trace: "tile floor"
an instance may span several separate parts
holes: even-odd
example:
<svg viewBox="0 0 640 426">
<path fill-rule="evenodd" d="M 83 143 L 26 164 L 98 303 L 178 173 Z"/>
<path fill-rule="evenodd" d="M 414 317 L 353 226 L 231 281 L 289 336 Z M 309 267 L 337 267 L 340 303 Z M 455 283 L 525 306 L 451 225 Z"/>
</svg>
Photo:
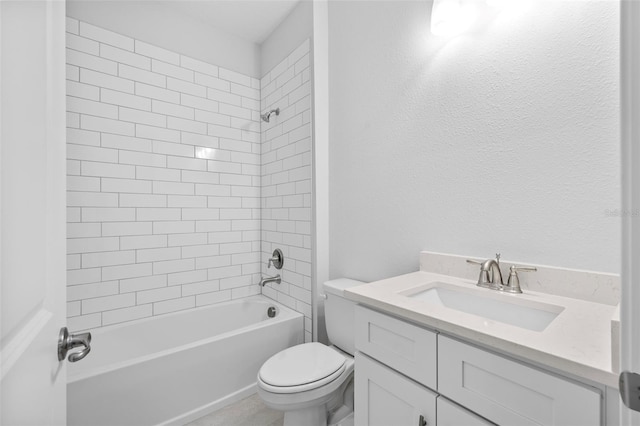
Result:
<svg viewBox="0 0 640 426">
<path fill-rule="evenodd" d="M 269 408 L 263 404 L 257 393 L 246 398 L 208 415 L 194 421 L 185 426 L 283 426 L 284 417 L 283 413 Z M 353 414 L 351 414 L 332 426 L 354 426 Z"/>
<path fill-rule="evenodd" d="M 269 408 L 264 405 L 257 394 L 253 395 L 228 406 L 222 409 L 189 423 L 187 426 L 283 426 L 283 413 Z"/>
</svg>

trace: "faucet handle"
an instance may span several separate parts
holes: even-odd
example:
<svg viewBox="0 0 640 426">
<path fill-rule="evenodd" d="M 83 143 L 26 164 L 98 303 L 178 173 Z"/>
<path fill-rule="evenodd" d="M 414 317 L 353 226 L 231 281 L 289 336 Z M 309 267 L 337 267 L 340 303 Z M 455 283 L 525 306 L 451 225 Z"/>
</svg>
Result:
<svg viewBox="0 0 640 426">
<path fill-rule="evenodd" d="M 533 271 L 537 271 L 537 268 L 535 267 L 520 266 L 512 265 L 510 268 L 510 272 L 511 270 L 516 271 L 522 271 L 526 272 Z"/>
<path fill-rule="evenodd" d="M 283 264 L 284 260 L 284 256 L 281 250 L 276 248 L 273 252 L 272 257 L 268 259 L 267 268 L 271 268 L 272 263 L 275 268 L 279 270 L 282 269 Z"/>
<path fill-rule="evenodd" d="M 482 265 L 483 263 L 483 262 L 471 259 L 467 259 L 466 262 L 471 264 L 478 265 Z"/>
<path fill-rule="evenodd" d="M 518 271 L 525 272 L 533 271 L 537 271 L 537 268 L 533 267 L 519 266 L 513 265 L 510 267 L 510 271 L 506 288 L 504 290 L 515 293 L 522 293 L 521 289 L 518 275 Z"/>
</svg>

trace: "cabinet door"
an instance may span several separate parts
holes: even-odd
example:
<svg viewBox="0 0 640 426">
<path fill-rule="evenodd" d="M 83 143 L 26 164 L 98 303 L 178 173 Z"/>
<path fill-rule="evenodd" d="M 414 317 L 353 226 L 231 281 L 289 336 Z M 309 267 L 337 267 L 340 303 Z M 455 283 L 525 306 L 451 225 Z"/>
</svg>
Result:
<svg viewBox="0 0 640 426">
<path fill-rule="evenodd" d="M 436 425 L 436 394 L 424 387 L 393 370 L 357 352 L 355 359 L 355 406 L 354 413 L 356 426 L 415 426 Z"/>
<path fill-rule="evenodd" d="M 437 426 L 493 426 L 494 424 L 478 416 L 455 404 L 440 395 L 437 399 Z"/>
<path fill-rule="evenodd" d="M 602 396 L 597 389 L 575 383 L 458 341 L 440 335 L 438 339 L 438 389 L 440 393 L 459 404 L 498 424 L 505 425 L 532 426 L 599 426 L 601 422 L 601 412 Z"/>
</svg>

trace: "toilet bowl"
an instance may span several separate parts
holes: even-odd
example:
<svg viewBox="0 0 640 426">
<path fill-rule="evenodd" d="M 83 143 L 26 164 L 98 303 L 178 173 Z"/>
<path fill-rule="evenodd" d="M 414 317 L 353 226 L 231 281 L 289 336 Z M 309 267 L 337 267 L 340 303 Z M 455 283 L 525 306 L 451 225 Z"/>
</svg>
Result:
<svg viewBox="0 0 640 426">
<path fill-rule="evenodd" d="M 327 415 L 344 404 L 344 390 L 353 382 L 354 358 L 334 347 L 330 347 L 317 343 L 308 343 L 292 347 L 277 354 L 265 363 L 258 374 L 258 393 L 266 405 L 273 409 L 285 412 L 285 425 L 297 425 L 322 426 L 327 425 Z"/>
<path fill-rule="evenodd" d="M 345 288 L 364 283 L 359 281 L 340 279 L 327 282 L 323 287 L 327 296 L 325 304 L 325 314 L 327 321 L 327 334 L 334 345 L 327 346 L 317 342 L 306 343 L 291 347 L 276 354 L 264 363 L 258 374 L 257 381 L 258 394 L 268 407 L 285 412 L 284 426 L 323 426 L 336 423 L 353 412 L 353 379 L 354 363 L 353 354 L 355 350 L 353 331 L 354 311 L 355 303 L 345 299 L 343 293 Z"/>
</svg>

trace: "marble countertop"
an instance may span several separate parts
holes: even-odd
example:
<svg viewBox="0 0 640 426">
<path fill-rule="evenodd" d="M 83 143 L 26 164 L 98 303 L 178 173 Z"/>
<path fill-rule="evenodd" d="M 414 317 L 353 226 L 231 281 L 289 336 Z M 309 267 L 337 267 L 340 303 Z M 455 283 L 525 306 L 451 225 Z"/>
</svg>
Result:
<svg viewBox="0 0 640 426">
<path fill-rule="evenodd" d="M 474 281 L 430 272 L 421 271 L 345 289 L 345 296 L 349 299 L 401 318 L 407 319 L 430 328 L 468 340 L 498 351 L 545 367 L 616 388 L 618 384 L 617 374 L 612 369 L 611 322 L 616 310 L 615 306 L 527 290 L 522 294 L 510 294 L 488 289 L 477 288 Z M 476 290 L 495 299 L 523 304 L 545 303 L 562 307 L 562 312 L 542 331 L 535 331 L 477 316 L 403 295 L 419 289 L 432 282 L 438 282 L 458 286 L 466 291 Z"/>
</svg>

